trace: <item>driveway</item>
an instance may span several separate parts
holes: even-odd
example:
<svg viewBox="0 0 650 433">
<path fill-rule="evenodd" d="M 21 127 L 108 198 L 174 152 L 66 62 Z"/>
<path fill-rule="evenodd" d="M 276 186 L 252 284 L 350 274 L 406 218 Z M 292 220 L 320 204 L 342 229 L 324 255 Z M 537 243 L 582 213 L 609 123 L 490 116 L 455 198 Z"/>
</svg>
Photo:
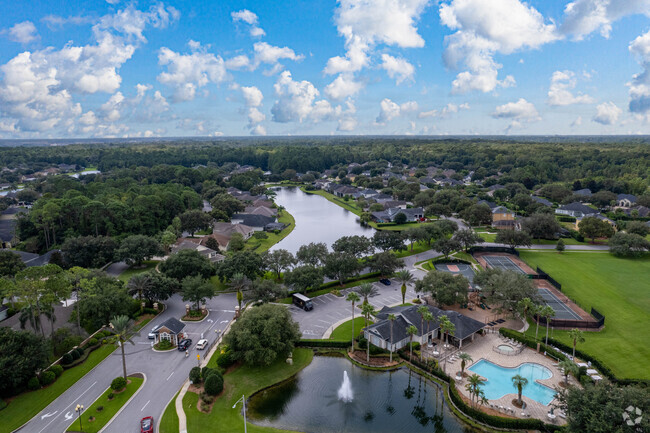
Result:
<svg viewBox="0 0 650 433">
<path fill-rule="evenodd" d="M 138 393 L 106 430 L 110 432 L 137 432 L 140 419 L 146 416 L 153 416 L 157 423 L 168 403 L 178 391 L 187 377 L 191 368 L 197 365 L 196 353 L 204 354 L 208 351 L 196 351 L 195 345 L 202 333 L 210 342 L 216 338 L 215 330 L 223 330 L 234 315 L 234 308 L 237 304 L 235 294 L 223 294 L 208 301 L 210 313 L 207 319 L 199 323 L 187 323 L 185 330 L 193 341 L 187 358 L 183 352 L 173 351 L 160 353 L 152 351 L 151 342 L 146 336 L 152 327 L 163 322 L 170 317 L 180 318 L 184 312 L 184 303 L 178 295 L 167 301 L 167 310 L 143 328 L 140 336 L 134 336 L 132 340 L 135 344 L 125 346 L 128 373 L 145 373 L 147 380 Z M 114 378 L 122 374 L 121 354 L 119 348 L 93 370 L 81 379 L 18 431 L 26 433 L 37 433 L 64 432 L 76 416 L 74 409 L 78 403 L 87 407 L 107 389 Z"/>
</svg>

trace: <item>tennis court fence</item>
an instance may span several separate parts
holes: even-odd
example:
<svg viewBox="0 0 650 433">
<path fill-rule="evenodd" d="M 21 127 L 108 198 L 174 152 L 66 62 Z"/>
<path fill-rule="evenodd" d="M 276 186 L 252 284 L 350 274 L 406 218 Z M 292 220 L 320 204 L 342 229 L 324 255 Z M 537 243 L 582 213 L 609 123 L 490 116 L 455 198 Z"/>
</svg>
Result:
<svg viewBox="0 0 650 433">
<path fill-rule="evenodd" d="M 483 246 L 474 246 L 469 249 L 469 253 L 471 254 L 479 252 L 505 253 L 513 254 L 519 257 L 519 253 L 516 249 L 508 247 Z"/>
<path fill-rule="evenodd" d="M 550 318 L 550 326 L 557 328 L 575 328 L 598 329 L 604 325 L 605 319 L 603 315 L 593 308 L 591 308 L 591 314 L 597 321 L 575 320 L 560 319 Z M 539 320 L 540 324 L 546 325 L 546 318 L 540 315 Z"/>
<path fill-rule="evenodd" d="M 550 275 L 545 272 L 538 266 L 537 265 L 536 270 L 537 274 L 540 275 L 540 279 L 544 279 L 548 281 L 557 289 L 562 292 L 562 287 L 560 283 L 553 279 Z"/>
</svg>

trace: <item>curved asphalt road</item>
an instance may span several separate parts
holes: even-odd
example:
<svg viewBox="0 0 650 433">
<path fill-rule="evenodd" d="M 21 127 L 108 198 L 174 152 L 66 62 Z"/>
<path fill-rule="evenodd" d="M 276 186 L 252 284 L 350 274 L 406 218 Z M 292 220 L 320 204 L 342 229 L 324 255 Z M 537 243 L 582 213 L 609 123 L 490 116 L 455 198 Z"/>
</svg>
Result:
<svg viewBox="0 0 650 433">
<path fill-rule="evenodd" d="M 222 294 L 209 301 L 208 306 L 210 313 L 207 319 L 199 323 L 187 323 L 185 329 L 193 341 L 190 351 L 190 356 L 186 358 L 184 353 L 175 350 L 162 353 L 153 351 L 147 335 L 153 326 L 161 323 L 170 317 L 180 318 L 184 313 L 184 304 L 178 294 L 166 302 L 168 309 L 143 328 L 140 335 L 132 338 L 134 345 L 129 344 L 125 345 L 127 369 L 128 374 L 139 372 L 147 376 L 146 384 L 142 386 L 137 394 L 105 431 L 126 433 L 139 431 L 139 420 L 146 416 L 153 416 L 156 424 L 168 403 L 178 391 L 188 376 L 190 369 L 197 365 L 197 353 L 207 353 L 207 351 L 196 351 L 195 345 L 202 333 L 210 342 L 216 338 L 215 330 L 223 330 L 234 315 L 234 308 L 237 304 L 235 294 Z M 78 403 L 87 408 L 110 386 L 111 380 L 122 374 L 121 350 L 118 348 L 94 369 L 83 377 L 18 431 L 22 433 L 55 433 L 64 432 L 73 421 L 77 419 L 74 409 Z M 86 421 L 90 414 L 81 414 Z"/>
</svg>

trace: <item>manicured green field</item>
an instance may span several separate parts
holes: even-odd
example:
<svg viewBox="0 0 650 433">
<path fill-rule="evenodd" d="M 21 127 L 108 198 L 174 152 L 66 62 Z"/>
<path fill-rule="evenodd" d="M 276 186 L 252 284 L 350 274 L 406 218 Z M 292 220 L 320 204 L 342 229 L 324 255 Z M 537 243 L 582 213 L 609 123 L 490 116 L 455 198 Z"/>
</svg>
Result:
<svg viewBox="0 0 650 433">
<path fill-rule="evenodd" d="M 89 354 L 87 360 L 80 365 L 64 371 L 62 375 L 51 385 L 46 388 L 35 391 L 24 393 L 11 400 L 10 404 L 0 412 L 0 416 L 2 420 L 0 424 L 0 433 L 11 432 L 29 420 L 48 405 L 69 388 L 88 372 L 107 357 L 115 350 L 116 346 L 110 345 L 104 345 Z"/>
<path fill-rule="evenodd" d="M 243 394 L 247 398 L 256 391 L 291 377 L 310 363 L 313 357 L 312 349 L 295 349 L 293 356 L 293 365 L 286 364 L 285 359 L 279 359 L 269 367 L 254 367 L 242 366 L 224 376 L 225 383 L 223 392 L 217 399 L 210 413 L 206 414 L 197 410 L 198 394 L 188 392 L 183 400 L 183 405 L 187 418 L 188 432 L 238 432 L 243 431 L 244 420 L 241 414 L 241 403 L 235 409 L 231 408 Z M 269 432 L 285 432 L 280 430 L 258 426 L 251 423 L 247 423 L 248 432 L 254 433 Z M 208 366 L 216 368 L 216 357 L 213 357 Z"/>
<path fill-rule="evenodd" d="M 552 277 L 562 284 L 562 290 L 588 312 L 592 306 L 606 317 L 604 330 L 597 332 L 584 332 L 586 342 L 578 344 L 578 348 L 603 361 L 618 377 L 650 379 L 650 286 L 650 257 L 639 259 L 626 259 L 618 258 L 608 253 L 590 252 L 542 252 L 520 251 L 521 258 L 534 267 L 539 266 Z M 571 344 L 566 331 L 555 331 L 553 336 L 568 344 Z"/>
<path fill-rule="evenodd" d="M 179 418 L 175 407 L 175 403 L 178 393 L 174 397 L 169 403 L 160 421 L 159 430 L 160 433 L 179 433 Z"/>
<path fill-rule="evenodd" d="M 352 336 L 352 320 L 348 320 L 334 329 L 329 339 L 334 340 L 342 341 L 347 340 L 351 340 Z M 362 329 L 365 325 L 365 321 L 363 317 L 355 317 L 354 321 L 354 327 L 355 337 L 360 333 Z M 358 314 L 355 311 L 355 316 Z M 374 323 L 371 320 L 370 324 Z"/>
<path fill-rule="evenodd" d="M 159 262 L 157 261 L 146 261 L 142 263 L 145 266 L 136 268 L 132 267 L 127 269 L 122 273 L 117 277 L 126 284 L 134 275 L 142 273 L 147 272 L 155 268 Z"/>
<path fill-rule="evenodd" d="M 81 425 L 84 430 L 80 430 L 80 422 L 77 416 L 66 431 L 71 432 L 97 433 L 101 430 L 141 386 L 143 382 L 143 378 L 129 377 L 130 382 L 125 390 L 115 395 L 113 399 L 109 400 L 108 395 L 113 392 L 110 388 L 106 391 L 89 407 L 85 408 L 81 415 Z M 90 416 L 95 418 L 91 423 L 89 420 Z M 100 407 L 102 407 L 101 411 L 96 410 Z"/>
</svg>

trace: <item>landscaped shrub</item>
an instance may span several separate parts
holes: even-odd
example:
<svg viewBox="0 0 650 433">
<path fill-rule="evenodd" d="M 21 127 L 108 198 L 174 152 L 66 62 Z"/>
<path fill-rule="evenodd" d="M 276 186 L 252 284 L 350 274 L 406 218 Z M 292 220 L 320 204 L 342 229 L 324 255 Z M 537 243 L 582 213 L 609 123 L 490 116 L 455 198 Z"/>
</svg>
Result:
<svg viewBox="0 0 650 433">
<path fill-rule="evenodd" d="M 189 375 L 189 379 L 192 383 L 197 384 L 201 382 L 201 371 L 200 367 L 193 367 L 190 371 Z"/>
<path fill-rule="evenodd" d="M 54 373 L 57 378 L 60 377 L 64 370 L 62 366 L 57 364 L 56 364 L 52 366 L 48 369 L 48 370 Z"/>
<path fill-rule="evenodd" d="M 33 377 L 28 381 L 27 386 L 28 389 L 33 391 L 39 389 L 40 387 L 40 382 L 38 378 L 39 377 Z"/>
<path fill-rule="evenodd" d="M 208 376 L 205 380 L 204 387 L 205 391 L 208 395 L 215 396 L 222 392 L 223 388 L 223 379 L 221 375 L 213 374 L 208 374 Z"/>
<path fill-rule="evenodd" d="M 205 381 L 206 381 L 209 376 L 213 375 L 217 375 L 223 378 L 221 372 L 216 369 L 215 369 L 208 367 L 203 367 L 201 370 L 201 376 L 204 382 Z"/>
<path fill-rule="evenodd" d="M 98 344 L 98 340 L 95 338 L 91 338 L 87 343 L 87 347 L 93 347 L 97 345 Z"/>
<path fill-rule="evenodd" d="M 172 348 L 173 347 L 172 343 L 168 340 L 160 340 L 155 346 L 156 349 L 159 350 L 168 350 Z"/>
<path fill-rule="evenodd" d="M 367 340 L 363 337 L 359 337 L 358 341 L 358 345 L 360 349 L 366 349 L 367 345 Z"/>
<path fill-rule="evenodd" d="M 217 365 L 222 369 L 225 370 L 235 363 L 232 355 L 232 351 L 230 349 L 226 349 L 224 352 L 219 354 L 216 360 Z"/>
<path fill-rule="evenodd" d="M 200 397 L 203 403 L 207 404 L 211 404 L 214 400 L 214 397 L 209 395 L 205 392 L 201 392 L 200 395 Z"/>
<path fill-rule="evenodd" d="M 296 343 L 296 347 L 314 347 L 337 348 L 346 348 L 350 346 L 350 340 L 341 341 L 339 340 L 325 340 L 313 339 L 315 340 L 307 339 L 301 339 Z"/>
<path fill-rule="evenodd" d="M 79 355 L 79 357 L 83 356 L 84 352 L 84 349 L 82 347 L 78 347 L 75 349 Z"/>
<path fill-rule="evenodd" d="M 71 355 L 73 361 L 74 361 L 80 358 L 80 356 L 79 352 L 75 349 L 68 353 Z"/>
<path fill-rule="evenodd" d="M 56 378 L 56 376 L 54 372 L 50 371 L 46 371 L 41 374 L 40 379 L 42 386 L 47 386 L 55 382 Z"/>
<path fill-rule="evenodd" d="M 69 364 L 73 362 L 73 358 L 71 354 L 69 353 L 67 353 L 63 355 L 61 362 L 65 365 Z"/>
<path fill-rule="evenodd" d="M 99 412 L 103 411 L 104 407 L 102 406 L 98 406 L 96 409 L 97 412 Z"/>
<path fill-rule="evenodd" d="M 122 376 L 115 378 L 111 383 L 110 387 L 115 391 L 119 391 L 125 388 L 127 384 L 127 382 Z"/>
<path fill-rule="evenodd" d="M 376 346 L 371 344 L 369 349 L 370 355 L 376 355 L 388 353 L 388 351 Z"/>
</svg>

